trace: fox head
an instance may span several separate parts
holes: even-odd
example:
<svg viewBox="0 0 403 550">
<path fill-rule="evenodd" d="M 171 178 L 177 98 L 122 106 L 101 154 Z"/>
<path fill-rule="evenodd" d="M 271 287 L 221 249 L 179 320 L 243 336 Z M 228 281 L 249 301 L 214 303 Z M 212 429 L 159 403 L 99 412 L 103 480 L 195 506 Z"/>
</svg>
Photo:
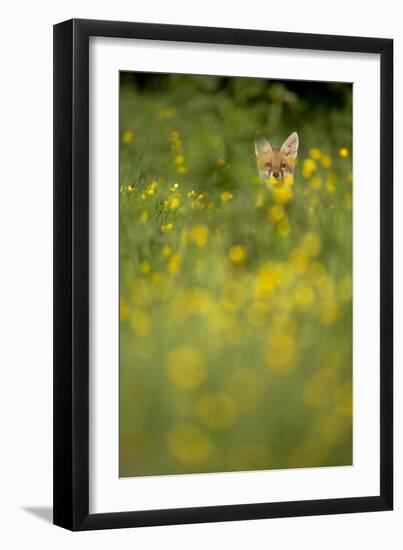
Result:
<svg viewBox="0 0 403 550">
<path fill-rule="evenodd" d="M 297 154 L 299 143 L 298 134 L 294 131 L 286 140 L 279 149 L 272 148 L 269 142 L 266 138 L 262 137 L 255 141 L 255 149 L 259 173 L 262 178 L 268 179 L 272 179 L 278 182 L 282 181 L 287 176 L 293 176 L 295 166 L 297 158 Z"/>
</svg>

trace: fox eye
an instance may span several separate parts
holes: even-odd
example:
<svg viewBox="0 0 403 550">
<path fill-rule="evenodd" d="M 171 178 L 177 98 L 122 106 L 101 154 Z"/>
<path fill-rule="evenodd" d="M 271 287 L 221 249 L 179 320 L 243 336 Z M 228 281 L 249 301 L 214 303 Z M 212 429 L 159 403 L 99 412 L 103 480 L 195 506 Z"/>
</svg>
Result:
<svg viewBox="0 0 403 550">
<path fill-rule="evenodd" d="M 266 162 L 266 166 L 267 168 L 271 168 L 272 167 L 272 163 L 270 162 Z"/>
<path fill-rule="evenodd" d="M 287 166 L 287 164 L 285 163 L 281 163 L 280 166 L 281 169 L 285 169 Z"/>
</svg>

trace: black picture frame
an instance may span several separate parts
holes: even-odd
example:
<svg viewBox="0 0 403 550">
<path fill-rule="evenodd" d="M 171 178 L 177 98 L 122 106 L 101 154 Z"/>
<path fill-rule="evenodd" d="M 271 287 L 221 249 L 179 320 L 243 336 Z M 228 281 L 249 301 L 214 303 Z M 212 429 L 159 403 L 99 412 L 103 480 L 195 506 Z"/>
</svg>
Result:
<svg viewBox="0 0 403 550">
<path fill-rule="evenodd" d="M 72 530 L 84 530 L 223 521 L 391 510 L 393 505 L 393 148 L 393 43 L 392 39 L 336 36 L 248 30 L 72 19 L 54 26 L 54 524 Z M 93 36 L 250 46 L 255 46 L 381 54 L 380 181 L 381 209 L 380 304 L 380 490 L 378 495 L 349 498 L 216 506 L 93 514 L 89 512 L 89 221 L 89 40 Z"/>
</svg>

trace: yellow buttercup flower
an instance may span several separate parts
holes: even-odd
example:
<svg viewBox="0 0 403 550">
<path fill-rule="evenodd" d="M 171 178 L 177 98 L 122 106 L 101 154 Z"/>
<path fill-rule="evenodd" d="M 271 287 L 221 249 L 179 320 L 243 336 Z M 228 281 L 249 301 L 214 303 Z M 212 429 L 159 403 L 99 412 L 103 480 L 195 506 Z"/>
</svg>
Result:
<svg viewBox="0 0 403 550">
<path fill-rule="evenodd" d="M 122 137 L 122 142 L 126 144 L 128 144 L 132 142 L 134 138 L 134 133 L 130 130 L 123 132 Z"/>
<path fill-rule="evenodd" d="M 348 148 L 344 147 L 343 147 L 339 149 L 339 156 L 343 158 L 347 158 L 349 156 L 349 152 Z"/>
<path fill-rule="evenodd" d="M 309 179 L 315 171 L 317 167 L 316 161 L 310 158 L 308 158 L 303 161 L 302 172 L 302 174 L 305 179 Z"/>
<path fill-rule="evenodd" d="M 149 212 L 147 211 L 143 211 L 139 218 L 139 223 L 143 224 L 147 222 L 149 219 Z"/>
<path fill-rule="evenodd" d="M 182 155 L 176 155 L 174 160 L 176 165 L 179 166 L 184 164 L 185 162 L 185 157 Z"/>
<path fill-rule="evenodd" d="M 269 296 L 277 285 L 277 281 L 275 273 L 272 267 L 270 266 L 263 266 L 259 271 L 256 277 L 255 282 L 255 292 L 256 298 L 265 298 Z"/>
<path fill-rule="evenodd" d="M 278 234 L 282 236 L 288 236 L 290 232 L 290 225 L 286 217 L 284 219 L 280 221 L 277 225 L 276 229 Z"/>
<path fill-rule="evenodd" d="M 175 153 L 179 152 L 179 151 L 181 147 L 181 139 L 179 133 L 175 130 L 171 132 L 169 140 L 172 152 Z"/>
<path fill-rule="evenodd" d="M 330 168 L 332 165 L 333 164 L 332 159 L 329 155 L 322 155 L 321 160 L 320 158 L 321 165 L 325 168 Z"/>
<path fill-rule="evenodd" d="M 229 249 L 228 254 L 229 258 L 233 264 L 241 264 L 245 261 L 246 257 L 246 251 L 244 247 L 240 245 L 234 245 Z"/>
<path fill-rule="evenodd" d="M 194 242 L 198 247 L 202 248 L 206 246 L 208 240 L 209 234 L 209 230 L 206 226 L 202 225 L 196 225 L 191 228 L 190 233 L 190 240 Z"/>
<path fill-rule="evenodd" d="M 294 184 L 294 177 L 291 175 L 286 175 L 285 177 L 284 175 L 283 181 L 284 185 L 289 186 L 295 185 Z"/>
<path fill-rule="evenodd" d="M 130 323 L 133 330 L 136 336 L 143 337 L 147 336 L 150 333 L 151 323 L 149 315 L 143 310 L 138 308 L 134 308 L 130 316 Z"/>
<path fill-rule="evenodd" d="M 282 204 L 280 205 L 286 204 L 291 201 L 293 197 L 293 193 L 290 187 L 286 186 L 280 186 L 274 189 L 273 190 L 273 195 L 274 201 L 278 204 Z"/>
<path fill-rule="evenodd" d="M 220 194 L 221 201 L 225 204 L 233 198 L 233 194 L 229 192 L 225 191 Z"/>
<path fill-rule="evenodd" d="M 301 240 L 301 247 L 306 253 L 310 257 L 314 257 L 318 256 L 321 250 L 321 241 L 320 236 L 316 233 L 310 232 L 305 234 Z"/>
<path fill-rule="evenodd" d="M 334 194 L 336 191 L 336 182 L 334 177 L 329 176 L 326 181 L 326 188 L 328 193 L 330 194 Z"/>
<path fill-rule="evenodd" d="M 316 176 L 314 176 L 309 180 L 309 184 L 312 189 L 319 190 L 322 186 L 322 181 L 320 177 Z"/>
<path fill-rule="evenodd" d="M 311 148 L 309 152 L 310 157 L 315 160 L 319 160 L 320 159 L 322 154 L 320 150 L 321 149 L 315 148 Z"/>
<path fill-rule="evenodd" d="M 269 221 L 274 222 L 278 222 L 285 218 L 285 211 L 283 206 L 281 205 L 275 205 L 270 208 L 268 212 L 268 217 Z"/>
<path fill-rule="evenodd" d="M 151 268 L 150 263 L 146 260 L 145 260 L 140 263 L 140 268 L 141 272 L 145 274 L 149 273 Z"/>
<path fill-rule="evenodd" d="M 207 373 L 207 366 L 204 358 L 198 350 L 189 346 L 184 346 L 169 352 L 166 358 L 165 365 L 169 376 L 176 386 L 185 390 L 192 390 L 201 385 L 205 378 Z"/>
<path fill-rule="evenodd" d="M 168 232 L 172 230 L 173 228 L 173 224 L 171 223 L 167 223 L 169 224 L 164 224 L 160 226 L 161 231 L 164 232 Z"/>
<path fill-rule="evenodd" d="M 176 274 L 180 271 L 182 264 L 182 260 L 179 254 L 176 254 L 171 256 L 169 262 L 168 261 L 167 271 L 172 274 Z"/>
<path fill-rule="evenodd" d="M 156 192 L 157 191 L 158 183 L 157 181 L 154 181 L 148 185 L 145 190 L 145 195 L 149 196 L 153 196 Z"/>
<path fill-rule="evenodd" d="M 180 207 L 181 202 L 179 197 L 175 196 L 176 197 L 172 197 L 168 202 L 169 207 L 171 210 L 175 210 Z"/>
</svg>

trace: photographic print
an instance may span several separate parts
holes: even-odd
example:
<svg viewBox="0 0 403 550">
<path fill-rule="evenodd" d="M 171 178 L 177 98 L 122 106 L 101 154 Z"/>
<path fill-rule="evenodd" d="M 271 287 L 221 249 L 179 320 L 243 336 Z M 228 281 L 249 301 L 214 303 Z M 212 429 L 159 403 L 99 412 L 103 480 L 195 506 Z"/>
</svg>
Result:
<svg viewBox="0 0 403 550">
<path fill-rule="evenodd" d="M 302 81 L 282 81 L 253 78 L 122 72 L 120 76 L 120 477 L 352 465 L 352 84 Z"/>
</svg>

